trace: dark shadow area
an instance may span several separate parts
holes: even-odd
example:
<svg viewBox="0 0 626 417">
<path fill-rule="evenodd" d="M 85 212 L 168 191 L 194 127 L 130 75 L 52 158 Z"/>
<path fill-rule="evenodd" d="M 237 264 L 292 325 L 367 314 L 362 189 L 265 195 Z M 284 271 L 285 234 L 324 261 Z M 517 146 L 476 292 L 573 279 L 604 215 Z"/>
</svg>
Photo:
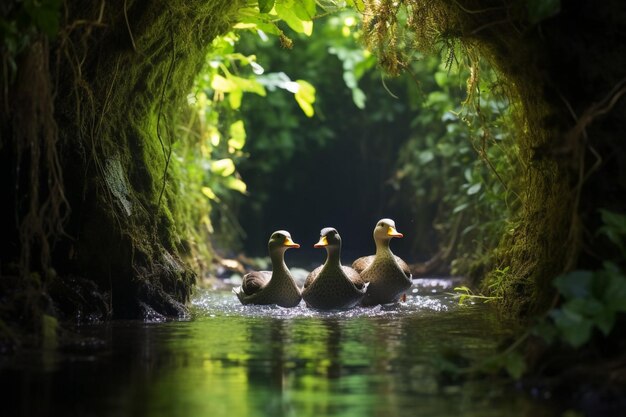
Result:
<svg viewBox="0 0 626 417">
<path fill-rule="evenodd" d="M 414 219 L 407 200 L 394 189 L 390 181 L 396 173 L 398 154 L 410 135 L 414 111 L 411 107 L 411 96 L 417 94 L 417 86 L 411 86 L 405 78 L 383 81 L 378 72 L 369 73 L 358 82 L 368 99 L 363 110 L 353 103 L 352 93 L 342 80 L 342 62 L 334 55 L 328 53 L 311 59 L 317 50 L 313 41 L 308 45 L 299 44 L 298 51 L 282 51 L 271 45 L 251 40 L 243 43 L 245 53 L 256 53 L 259 61 L 287 71 L 292 79 L 307 79 L 316 87 L 315 118 L 306 118 L 286 91 L 271 92 L 267 97 L 248 96 L 241 107 L 248 133 L 246 148 L 250 157 L 239 164 L 239 170 L 248 187 L 249 195 L 241 206 L 238 218 L 246 235 L 243 243 L 245 252 L 253 256 L 266 256 L 267 237 L 276 229 L 287 229 L 302 248 L 288 255 L 294 263 L 318 262 L 324 255 L 311 248 L 318 238 L 320 229 L 329 226 L 337 228 L 344 241 L 342 259 L 347 263 L 357 257 L 375 252 L 372 231 L 377 221 L 385 216 L 394 219 L 399 230 L 405 233 L 405 239 L 394 242 L 394 251 L 409 261 L 424 260 L 430 254 L 411 251 L 412 244 L 425 236 L 414 236 Z"/>
</svg>

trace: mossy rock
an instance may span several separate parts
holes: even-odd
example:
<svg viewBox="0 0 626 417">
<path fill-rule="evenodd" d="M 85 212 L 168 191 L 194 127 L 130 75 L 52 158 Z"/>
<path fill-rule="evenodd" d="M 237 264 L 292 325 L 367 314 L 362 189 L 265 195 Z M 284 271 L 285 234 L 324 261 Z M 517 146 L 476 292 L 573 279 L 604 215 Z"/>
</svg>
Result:
<svg viewBox="0 0 626 417">
<path fill-rule="evenodd" d="M 42 271 L 43 284 L 38 290 L 56 297 L 58 314 L 65 316 L 74 312 L 88 310 L 89 298 L 84 295 L 96 288 L 104 305 L 98 316 L 137 318 L 156 315 L 183 316 L 197 275 L 188 262 L 189 248 L 191 202 L 182 200 L 178 183 L 185 181 L 171 155 L 171 145 L 177 140 L 174 131 L 195 77 L 202 67 L 212 40 L 232 27 L 240 2 L 227 0 L 210 1 L 182 0 L 156 2 L 128 1 L 115 5 L 74 0 L 65 2 L 60 29 L 55 39 L 36 41 L 19 56 L 18 81 L 11 86 L 12 118 L 1 118 L 2 140 L 0 151 L 4 186 L 16 202 L 17 215 L 3 220 L 10 244 L 3 245 L 2 263 L 22 262 L 22 271 Z M 44 207 L 32 214 L 34 228 L 23 228 L 29 201 Z M 16 184 L 29 183 L 29 196 L 12 194 Z M 42 172 L 27 178 L 19 166 L 30 166 Z M 33 127 L 26 130 L 20 121 L 29 118 Z M 49 201 L 61 201 L 51 211 Z M 96 287 L 75 284 L 89 281 Z"/>
</svg>

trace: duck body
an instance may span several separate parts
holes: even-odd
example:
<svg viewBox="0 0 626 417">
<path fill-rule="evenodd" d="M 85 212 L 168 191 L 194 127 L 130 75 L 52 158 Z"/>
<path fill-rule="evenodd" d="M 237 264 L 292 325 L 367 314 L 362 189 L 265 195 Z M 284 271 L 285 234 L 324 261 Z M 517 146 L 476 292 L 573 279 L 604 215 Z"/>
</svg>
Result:
<svg viewBox="0 0 626 417">
<path fill-rule="evenodd" d="M 336 230 L 332 228 L 324 228 L 321 232 L 320 240 L 314 247 L 325 247 L 327 251 L 327 258 L 324 264 L 311 272 L 305 282 L 302 297 L 309 307 L 320 310 L 333 310 L 348 309 L 358 305 L 366 293 L 367 285 L 354 269 L 341 265 L 340 257 L 341 239 Z"/>
<path fill-rule="evenodd" d="M 371 306 L 396 302 L 412 285 L 410 269 L 407 264 L 391 252 L 389 245 L 390 240 L 395 237 L 402 237 L 402 233 L 396 232 L 394 220 L 382 219 L 377 224 L 374 230 L 374 238 L 376 245 L 376 255 L 357 259 L 353 264 L 354 269 L 362 268 L 361 277 L 364 281 L 369 282 L 366 294 L 361 304 L 365 306 Z"/>
<path fill-rule="evenodd" d="M 370 255 L 368 256 L 360 257 L 353 262 L 352 267 L 356 272 L 360 274 L 366 269 L 375 261 L 376 255 Z M 396 255 L 393 256 L 395 260 L 407 278 L 411 278 L 412 274 L 409 266 L 403 259 Z"/>
<path fill-rule="evenodd" d="M 340 265 L 343 272 L 347 277 L 355 286 L 358 289 L 363 289 L 366 283 L 363 280 L 359 272 L 353 268 L 348 266 Z M 321 265 L 310 272 L 306 279 L 304 283 L 303 289 L 306 289 L 318 276 L 324 267 L 324 265 Z"/>
<path fill-rule="evenodd" d="M 242 304 L 255 304 L 264 305 L 275 304 L 284 307 L 295 307 L 301 302 L 301 293 L 284 261 L 284 254 L 287 249 L 293 247 L 298 249 L 299 245 L 293 242 L 289 233 L 285 231 L 276 231 L 272 235 L 268 244 L 272 266 L 272 271 L 254 271 L 247 274 L 243 277 L 242 286 L 232 289 Z"/>
</svg>

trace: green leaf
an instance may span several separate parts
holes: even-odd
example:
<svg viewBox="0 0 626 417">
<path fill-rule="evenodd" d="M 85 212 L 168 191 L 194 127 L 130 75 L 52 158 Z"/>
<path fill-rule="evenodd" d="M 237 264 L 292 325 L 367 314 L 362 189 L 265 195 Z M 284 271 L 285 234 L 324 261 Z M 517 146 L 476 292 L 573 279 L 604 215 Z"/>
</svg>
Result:
<svg viewBox="0 0 626 417">
<path fill-rule="evenodd" d="M 626 256 L 626 215 L 616 213 L 601 209 L 600 212 L 604 225 L 599 229 L 599 233 L 603 234 L 620 249 L 624 256 Z"/>
<path fill-rule="evenodd" d="M 579 298 L 584 298 L 589 297 L 591 290 L 591 285 L 593 277 L 592 271 L 578 270 L 560 276 L 555 279 L 553 284 L 566 299 Z"/>
<path fill-rule="evenodd" d="M 425 164 L 432 161 L 434 158 L 434 153 L 430 150 L 427 150 L 420 152 L 418 156 L 419 161 L 421 164 Z"/>
<path fill-rule="evenodd" d="M 239 88 L 244 92 L 249 92 L 257 94 L 261 96 L 266 96 L 266 92 L 264 86 L 255 79 L 249 79 L 235 76 L 228 74 L 227 76 L 229 81 L 234 84 L 235 88 Z"/>
<path fill-rule="evenodd" d="M 481 190 L 482 186 L 482 183 L 477 183 L 475 184 L 474 184 L 470 187 L 469 187 L 467 191 L 467 195 L 473 195 L 477 193 Z"/>
<path fill-rule="evenodd" d="M 235 166 L 233 161 L 229 158 L 213 161 L 210 168 L 212 173 L 219 175 L 223 177 L 227 177 L 233 174 L 235 170 Z"/>
<path fill-rule="evenodd" d="M 517 379 L 521 378 L 526 370 L 526 364 L 524 359 L 522 355 L 516 352 L 510 352 L 503 357 L 503 363 L 504 367 L 507 372 L 512 378 Z"/>
<path fill-rule="evenodd" d="M 357 11 L 362 12 L 366 9 L 365 8 L 364 0 L 346 0 L 346 4 L 355 8 Z"/>
<path fill-rule="evenodd" d="M 439 87 L 445 87 L 449 81 L 448 73 L 444 72 L 439 71 L 441 72 L 436 72 L 434 76 L 436 82 Z"/>
<path fill-rule="evenodd" d="M 547 320 L 542 320 L 533 327 L 532 332 L 533 334 L 542 338 L 549 344 L 550 344 L 557 338 L 558 334 L 556 327 L 552 323 Z"/>
<path fill-rule="evenodd" d="M 315 94 L 316 90 L 311 84 L 306 81 L 302 80 L 295 80 L 299 87 L 298 90 L 294 95 L 297 102 L 307 117 L 312 117 L 314 114 L 314 110 L 312 105 L 315 101 Z"/>
<path fill-rule="evenodd" d="M 236 110 L 240 108 L 242 100 L 243 95 L 243 91 L 240 89 L 236 89 L 231 91 L 228 98 L 230 106 L 233 110 Z"/>
<path fill-rule="evenodd" d="M 608 309 L 604 309 L 593 318 L 596 326 L 605 336 L 608 336 L 612 330 L 615 322 L 616 316 L 615 312 Z"/>
<path fill-rule="evenodd" d="M 294 2 L 294 11 L 297 17 L 304 21 L 312 21 L 316 14 L 316 4 L 315 0 L 299 0 Z"/>
<path fill-rule="evenodd" d="M 472 172 L 471 168 L 466 168 L 464 171 L 464 177 L 468 183 L 472 181 Z"/>
<path fill-rule="evenodd" d="M 453 214 L 459 213 L 460 212 L 466 209 L 469 205 L 469 203 L 463 203 L 457 206 L 453 209 Z"/>
<path fill-rule="evenodd" d="M 293 0 L 280 0 L 274 5 L 278 16 L 281 20 L 285 21 L 290 28 L 299 33 L 303 33 L 310 36 L 312 32 L 312 21 L 309 19 L 304 20 L 297 16 Z"/>
<path fill-rule="evenodd" d="M 352 92 L 352 96 L 354 104 L 360 109 L 365 109 L 366 95 L 360 88 L 356 87 L 351 90 Z"/>
<path fill-rule="evenodd" d="M 571 346 L 577 348 L 589 341 L 593 325 L 590 321 L 585 319 L 577 313 L 570 311 L 556 309 L 558 310 L 552 310 L 549 314 L 554 320 L 556 326 L 563 337 Z"/>
<path fill-rule="evenodd" d="M 438 150 L 443 157 L 449 157 L 455 154 L 456 152 L 456 147 L 448 143 L 438 143 L 436 146 Z"/>
<path fill-rule="evenodd" d="M 230 92 L 237 87 L 233 82 L 222 76 L 218 74 L 215 74 L 211 82 L 211 88 L 216 91 L 226 92 Z"/>
<path fill-rule="evenodd" d="M 449 95 L 443 92 L 439 91 L 434 91 L 429 94 L 427 100 L 427 105 L 440 104 L 447 104 L 451 101 Z"/>
<path fill-rule="evenodd" d="M 539 22 L 555 15 L 560 12 L 560 0 L 527 0 L 527 8 L 529 21 L 533 24 L 539 23 Z"/>
<path fill-rule="evenodd" d="M 244 147 L 246 138 L 246 133 L 243 121 L 240 120 L 233 123 L 229 128 L 230 138 L 228 141 L 228 146 L 240 151 Z"/>
<path fill-rule="evenodd" d="M 261 19 L 257 16 L 246 16 L 240 18 L 240 22 L 234 25 L 233 28 L 238 29 L 257 29 L 262 31 L 267 34 L 271 34 L 279 36 L 281 33 L 280 29 L 276 26 L 273 22 Z"/>
<path fill-rule="evenodd" d="M 219 201 L 219 199 L 216 195 L 211 188 L 207 187 L 202 187 L 201 190 L 202 193 L 207 197 L 212 200 L 220 202 Z"/>
<path fill-rule="evenodd" d="M 303 33 L 308 36 L 310 36 L 312 35 L 313 27 L 313 21 L 302 21 L 303 27 Z"/>
<path fill-rule="evenodd" d="M 246 194 L 247 188 L 246 184 L 241 179 L 233 177 L 228 177 L 225 184 L 227 188 L 237 191 L 243 194 Z"/>
<path fill-rule="evenodd" d="M 261 13 L 269 13 L 272 9 L 274 6 L 275 0 L 259 0 L 258 2 L 259 6 L 259 9 Z"/>
<path fill-rule="evenodd" d="M 620 273 L 607 273 L 607 283 L 603 298 L 602 299 L 607 307 L 616 312 L 626 312 L 626 276 Z"/>
<path fill-rule="evenodd" d="M 619 234 L 626 236 L 626 215 L 612 212 L 604 209 L 600 209 L 602 220 L 606 227 L 613 229 Z"/>
</svg>

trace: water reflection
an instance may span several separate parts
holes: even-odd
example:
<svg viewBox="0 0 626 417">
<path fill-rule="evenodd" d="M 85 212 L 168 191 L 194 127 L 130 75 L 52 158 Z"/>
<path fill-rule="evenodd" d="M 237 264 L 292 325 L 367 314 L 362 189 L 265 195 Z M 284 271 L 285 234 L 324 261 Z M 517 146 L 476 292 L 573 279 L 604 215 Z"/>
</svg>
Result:
<svg viewBox="0 0 626 417">
<path fill-rule="evenodd" d="M 9 415 L 39 416 L 56 415 L 151 416 L 404 416 L 554 416 L 549 406 L 531 402 L 524 394 L 490 381 L 441 384 L 435 363 L 442 350 L 456 349 L 469 358 L 482 358 L 493 352 L 498 339 L 510 330 L 484 306 L 458 308 L 453 300 L 440 292 L 428 296 L 416 294 L 401 306 L 334 313 L 318 313 L 305 308 L 285 309 L 266 307 L 243 308 L 230 293 L 207 292 L 198 294 L 194 302 L 194 320 L 151 324 L 130 322 L 80 328 L 81 335 L 106 339 L 107 349 L 101 352 L 65 353 L 59 356 L 53 369 L 44 370 L 35 354 L 0 363 L 0 390 L 8 395 Z"/>
</svg>

